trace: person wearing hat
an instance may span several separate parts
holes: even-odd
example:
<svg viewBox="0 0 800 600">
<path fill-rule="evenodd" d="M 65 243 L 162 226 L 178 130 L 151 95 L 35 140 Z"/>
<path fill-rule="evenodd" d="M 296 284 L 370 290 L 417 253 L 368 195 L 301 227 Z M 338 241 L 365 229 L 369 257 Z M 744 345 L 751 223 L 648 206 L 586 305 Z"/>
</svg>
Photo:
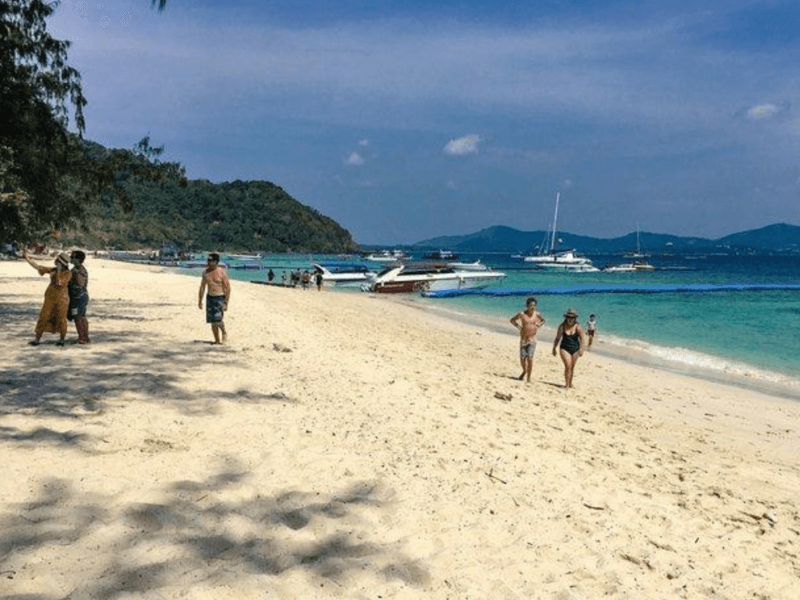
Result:
<svg viewBox="0 0 800 600">
<path fill-rule="evenodd" d="M 30 258 L 24 250 L 23 256 L 30 265 L 38 271 L 41 276 L 50 274 L 50 283 L 45 292 L 44 301 L 35 330 L 35 340 L 30 342 L 31 345 L 38 345 L 44 332 L 61 334 L 57 345 L 64 346 L 67 332 L 67 317 L 69 306 L 69 300 L 68 285 L 72 275 L 69 269 L 69 255 L 65 253 L 59 254 L 55 260 L 55 264 L 53 268 L 39 265 Z"/>
<path fill-rule="evenodd" d="M 552 352 L 554 356 L 559 352 L 565 367 L 565 387 L 571 389 L 575 366 L 579 358 L 583 355 L 586 344 L 586 339 L 585 334 L 578 321 L 578 313 L 574 310 L 570 308 L 564 314 L 564 319 L 557 329 Z"/>
</svg>

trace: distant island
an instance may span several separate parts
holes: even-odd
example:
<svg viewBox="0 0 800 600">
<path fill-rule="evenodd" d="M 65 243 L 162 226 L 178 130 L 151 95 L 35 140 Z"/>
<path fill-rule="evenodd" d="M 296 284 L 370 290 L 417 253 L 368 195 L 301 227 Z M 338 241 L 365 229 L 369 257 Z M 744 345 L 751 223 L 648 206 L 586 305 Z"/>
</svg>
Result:
<svg viewBox="0 0 800 600">
<path fill-rule="evenodd" d="M 638 233 L 641 250 L 651 254 L 688 253 L 759 254 L 789 254 L 800 255 L 800 227 L 783 223 L 778 223 L 761 228 L 733 234 L 717 239 L 678 236 L 645 232 Z M 474 233 L 460 236 L 442 236 L 411 244 L 407 248 L 420 250 L 442 248 L 460 252 L 504 252 L 534 253 L 549 234 L 544 231 L 525 232 L 504 226 L 493 226 Z M 620 237 L 607 239 L 576 235 L 559 231 L 558 236 L 564 248 L 576 248 L 584 254 L 611 254 L 627 252 L 637 247 L 637 232 Z"/>
</svg>

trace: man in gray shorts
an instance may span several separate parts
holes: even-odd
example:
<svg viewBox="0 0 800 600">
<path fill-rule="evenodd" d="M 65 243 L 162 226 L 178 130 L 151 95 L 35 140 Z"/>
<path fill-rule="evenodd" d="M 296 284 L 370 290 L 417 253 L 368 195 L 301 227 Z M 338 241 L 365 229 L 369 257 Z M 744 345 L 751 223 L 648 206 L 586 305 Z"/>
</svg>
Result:
<svg viewBox="0 0 800 600">
<path fill-rule="evenodd" d="M 528 297 L 526 300 L 526 309 L 513 316 L 510 321 L 520 332 L 520 362 L 522 369 L 522 374 L 517 378 L 521 381 L 525 378 L 529 384 L 530 382 L 532 363 L 536 347 L 536 342 L 535 337 L 539 329 L 545 322 L 544 317 L 536 311 L 537 303 L 536 297 Z"/>
</svg>

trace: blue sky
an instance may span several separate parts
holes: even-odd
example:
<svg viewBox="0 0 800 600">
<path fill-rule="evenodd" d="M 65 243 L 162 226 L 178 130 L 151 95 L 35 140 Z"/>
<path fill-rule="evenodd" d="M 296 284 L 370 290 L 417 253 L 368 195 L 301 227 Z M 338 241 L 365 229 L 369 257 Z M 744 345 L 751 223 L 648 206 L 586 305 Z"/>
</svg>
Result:
<svg viewBox="0 0 800 600">
<path fill-rule="evenodd" d="M 261 178 L 278 184 L 299 200 L 340 222 L 361 243 L 411 243 L 440 235 L 467 234 L 495 224 L 533 231 L 549 227 L 556 191 L 562 191 L 559 230 L 610 238 L 636 230 L 715 237 L 780 221 L 800 225 L 800 118 L 794 114 L 800 89 L 800 2 L 776 0 L 567 1 L 328 0 L 231 0 L 227 2 L 171 0 L 163 14 L 151 9 L 149 0 L 63 0 L 49 26 L 56 37 L 73 41 L 69 61 L 83 76 L 88 138 L 113 147 L 131 147 L 148 133 L 155 145 L 166 145 L 165 158 L 184 163 L 189 177 L 221 181 Z"/>
</svg>

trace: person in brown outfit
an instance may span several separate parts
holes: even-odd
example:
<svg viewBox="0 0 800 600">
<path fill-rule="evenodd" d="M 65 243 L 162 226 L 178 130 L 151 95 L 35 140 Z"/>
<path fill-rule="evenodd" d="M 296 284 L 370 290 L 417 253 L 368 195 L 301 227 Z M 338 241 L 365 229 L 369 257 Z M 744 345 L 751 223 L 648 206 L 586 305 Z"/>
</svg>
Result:
<svg viewBox="0 0 800 600">
<path fill-rule="evenodd" d="M 50 283 L 45 292 L 44 301 L 35 330 L 35 340 L 30 342 L 31 345 L 38 345 L 44 332 L 61 334 L 57 345 L 64 346 L 67 332 L 67 317 L 69 306 L 69 300 L 68 285 L 72 275 L 69 269 L 69 255 L 62 253 L 56 258 L 54 268 L 39 265 L 23 252 L 23 256 L 30 265 L 38 271 L 41 276 L 50 274 Z"/>
</svg>

